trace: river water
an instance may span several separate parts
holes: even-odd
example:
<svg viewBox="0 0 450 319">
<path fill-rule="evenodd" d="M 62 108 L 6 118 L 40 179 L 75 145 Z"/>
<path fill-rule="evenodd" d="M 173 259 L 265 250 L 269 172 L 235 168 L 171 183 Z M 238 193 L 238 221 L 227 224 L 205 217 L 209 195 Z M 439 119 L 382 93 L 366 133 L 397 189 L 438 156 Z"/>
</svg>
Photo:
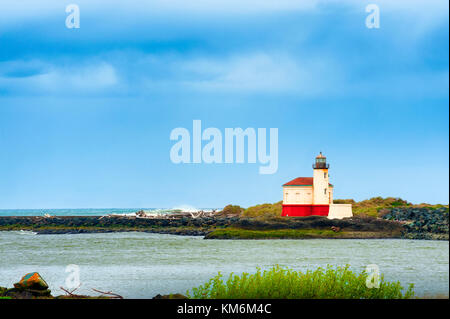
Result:
<svg viewBox="0 0 450 319">
<path fill-rule="evenodd" d="M 399 281 L 406 287 L 408 283 L 414 283 L 416 294 L 420 296 L 449 295 L 449 245 L 447 241 L 398 240 L 388 239 L 377 240 L 333 239 L 293 240 L 204 240 L 200 237 L 193 237 L 131 232 L 122 233 L 46 235 L 39 235 L 29 232 L 0 232 L 0 286 L 12 287 L 25 273 L 38 271 L 49 285 L 54 295 L 63 294 L 59 287 L 66 287 L 66 278 L 72 273 L 66 272 L 66 266 L 72 264 L 79 265 L 81 286 L 76 292 L 80 294 L 96 295 L 91 288 L 118 293 L 127 298 L 150 298 L 158 294 L 182 293 L 205 282 L 219 271 L 226 275 L 230 273 L 253 272 L 259 267 L 266 269 L 276 264 L 300 270 L 314 269 L 320 266 L 349 264 L 352 270 L 360 272 L 369 264 L 376 264 L 388 281 Z"/>
</svg>

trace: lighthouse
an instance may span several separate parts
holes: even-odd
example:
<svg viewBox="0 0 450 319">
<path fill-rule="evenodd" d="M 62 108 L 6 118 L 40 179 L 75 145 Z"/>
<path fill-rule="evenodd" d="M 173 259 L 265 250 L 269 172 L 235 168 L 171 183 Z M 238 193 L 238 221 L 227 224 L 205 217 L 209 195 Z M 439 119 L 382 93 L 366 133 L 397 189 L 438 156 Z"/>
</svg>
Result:
<svg viewBox="0 0 450 319">
<path fill-rule="evenodd" d="M 334 186 L 329 181 L 329 165 L 325 156 L 321 152 L 315 159 L 313 166 L 313 177 L 298 177 L 284 184 L 283 185 L 283 195 L 282 216 L 300 217 L 316 215 L 321 216 L 325 216 L 331 219 L 335 218 L 339 219 L 352 216 L 352 209 L 351 204 L 333 204 L 333 192 Z"/>
<path fill-rule="evenodd" d="M 313 200 L 312 204 L 321 205 L 326 205 L 330 204 L 332 199 L 330 196 L 330 188 L 332 187 L 329 183 L 328 170 L 329 166 L 326 162 L 326 157 L 322 155 L 321 151 L 320 154 L 316 157 L 315 162 L 313 165 Z"/>
</svg>

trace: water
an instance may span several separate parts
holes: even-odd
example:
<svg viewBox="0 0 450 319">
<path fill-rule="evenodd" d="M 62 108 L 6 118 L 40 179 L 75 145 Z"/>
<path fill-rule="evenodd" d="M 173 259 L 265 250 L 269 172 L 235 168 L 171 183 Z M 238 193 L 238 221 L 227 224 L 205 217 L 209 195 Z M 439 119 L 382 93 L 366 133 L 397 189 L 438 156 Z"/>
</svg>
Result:
<svg viewBox="0 0 450 319">
<path fill-rule="evenodd" d="M 92 208 L 70 209 L 0 209 L 0 216 L 43 216 L 45 213 L 53 216 L 101 216 L 111 214 L 129 214 L 137 212 L 141 210 L 151 213 L 168 214 L 178 211 L 191 212 L 196 212 L 200 210 L 211 211 L 211 208 L 197 208 L 189 206 L 179 206 L 181 207 L 169 208 Z"/>
<path fill-rule="evenodd" d="M 50 285 L 54 295 L 63 294 L 59 287 L 64 286 L 67 275 L 65 271 L 67 265 L 76 263 L 80 268 L 80 275 L 82 284 L 76 293 L 96 295 L 90 288 L 115 292 L 129 298 L 150 298 L 158 294 L 183 293 L 188 289 L 202 284 L 220 271 L 226 275 L 230 273 L 254 272 L 257 266 L 266 269 L 278 263 L 299 270 L 314 269 L 318 266 L 351 264 L 351 270 L 361 271 L 369 264 L 377 264 L 387 280 L 399 280 L 405 287 L 409 283 L 415 283 L 418 296 L 442 294 L 449 296 L 449 246 L 447 241 L 393 240 L 327 240 L 323 239 L 311 240 L 204 240 L 200 237 L 188 237 L 158 234 L 140 233 L 128 233 L 45 235 L 36 235 L 30 232 L 0 232 L 0 286 L 10 287 L 28 272 L 38 271 Z"/>
</svg>

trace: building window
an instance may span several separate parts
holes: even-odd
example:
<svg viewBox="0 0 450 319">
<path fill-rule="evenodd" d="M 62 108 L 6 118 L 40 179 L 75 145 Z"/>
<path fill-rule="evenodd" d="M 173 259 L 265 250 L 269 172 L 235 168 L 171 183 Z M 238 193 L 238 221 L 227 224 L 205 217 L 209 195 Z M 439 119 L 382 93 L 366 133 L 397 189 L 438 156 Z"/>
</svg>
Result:
<svg viewBox="0 0 450 319">
<path fill-rule="evenodd" d="M 327 173 L 325 171 L 324 173 L 324 179 L 328 178 L 327 177 Z"/>
<path fill-rule="evenodd" d="M 325 187 L 324 192 L 325 196 L 327 193 L 327 189 Z"/>
</svg>

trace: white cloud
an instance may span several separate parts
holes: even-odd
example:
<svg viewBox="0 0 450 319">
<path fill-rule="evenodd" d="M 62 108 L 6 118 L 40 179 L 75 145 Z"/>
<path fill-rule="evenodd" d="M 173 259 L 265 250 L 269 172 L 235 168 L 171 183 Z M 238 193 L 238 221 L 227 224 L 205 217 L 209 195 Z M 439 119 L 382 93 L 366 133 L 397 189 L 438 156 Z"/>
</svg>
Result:
<svg viewBox="0 0 450 319">
<path fill-rule="evenodd" d="M 97 64 L 80 66 L 76 65 L 64 66 L 55 66 L 45 62 L 39 61 L 12 61 L 9 66 L 11 76 L 0 76 L 0 89 L 15 92 L 21 94 L 25 93 L 38 94 L 55 94 L 70 95 L 74 93 L 90 93 L 102 92 L 106 89 L 110 89 L 118 83 L 118 79 L 114 67 L 107 63 L 102 62 Z M 26 76 L 14 76 L 14 73 L 10 66 L 12 65 L 19 69 L 23 66 L 28 67 L 33 67 L 34 65 L 45 66 L 39 73 Z"/>
<path fill-rule="evenodd" d="M 253 53 L 249 54 L 219 59 L 196 59 L 185 62 L 180 66 L 183 71 L 194 75 L 191 80 L 183 81 L 184 86 L 197 90 L 213 91 L 246 92 L 277 93 L 294 93 L 304 95 L 315 95 L 325 90 L 331 89 L 325 79 L 334 79 L 341 76 L 334 64 L 328 59 L 313 58 L 296 59 L 284 54 Z"/>
<path fill-rule="evenodd" d="M 349 71 L 347 61 L 337 61 L 329 56 L 317 53 L 312 53 L 306 56 L 293 56 L 285 53 L 271 52 L 244 52 L 240 54 L 220 56 L 191 56 L 168 54 L 152 55 L 140 53 L 117 52 L 108 56 L 89 58 L 90 62 L 82 61 L 79 65 L 53 64 L 47 61 L 16 61 L 0 64 L 0 92 L 7 92 L 17 96 L 30 94 L 56 96 L 90 95 L 107 96 L 115 95 L 144 96 L 155 94 L 190 93 L 259 94 L 287 94 L 301 97 L 328 98 L 348 96 L 357 97 L 383 96 L 402 97 L 409 96 L 422 97 L 429 96 L 440 97 L 448 95 L 448 70 L 412 70 L 406 73 L 388 72 L 382 75 L 358 74 L 353 68 Z M 357 70 L 366 65 L 362 64 Z"/>
<path fill-rule="evenodd" d="M 341 81 L 341 72 L 330 59 L 324 57 L 304 58 L 295 58 L 286 54 L 265 52 L 248 52 L 230 56 L 205 56 L 187 57 L 183 55 L 166 55 L 132 54 L 128 51 L 104 57 L 93 58 L 99 63 L 83 62 L 79 65 L 56 65 L 43 61 L 13 61 L 0 65 L 0 90 L 12 92 L 16 94 L 56 94 L 60 95 L 108 93 L 145 95 L 149 92 L 183 91 L 245 93 L 291 93 L 308 96 L 335 89 L 334 81 Z"/>
</svg>

